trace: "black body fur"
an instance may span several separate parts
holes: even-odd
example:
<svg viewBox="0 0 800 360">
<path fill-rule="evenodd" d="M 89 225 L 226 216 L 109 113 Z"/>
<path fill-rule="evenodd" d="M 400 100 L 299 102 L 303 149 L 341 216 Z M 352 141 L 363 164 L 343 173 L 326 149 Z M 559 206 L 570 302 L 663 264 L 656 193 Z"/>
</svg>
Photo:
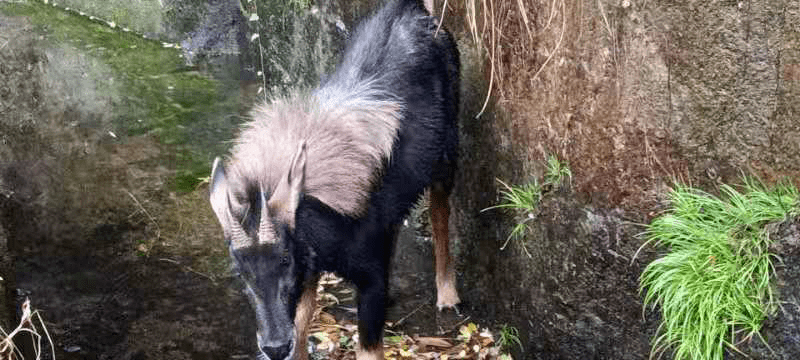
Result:
<svg viewBox="0 0 800 360">
<path fill-rule="evenodd" d="M 447 190 L 451 189 L 457 158 L 458 136 L 457 122 L 459 95 L 459 62 L 457 49 L 448 32 L 441 30 L 434 39 L 437 23 L 413 0 L 392 2 L 360 27 L 346 51 L 343 63 L 328 81 L 347 83 L 377 76 L 382 86 L 405 104 L 398 136 L 379 188 L 371 196 L 367 215 L 359 219 L 347 218 L 332 211 L 320 202 L 307 198 L 301 201 L 296 213 L 296 245 L 310 247 L 316 255 L 310 265 L 314 271 L 332 271 L 353 282 L 359 291 L 358 310 L 360 339 L 367 348 L 381 344 L 387 290 L 389 265 L 398 227 L 428 186 L 440 186 Z M 353 78 L 353 69 L 359 69 L 359 78 Z"/>
</svg>

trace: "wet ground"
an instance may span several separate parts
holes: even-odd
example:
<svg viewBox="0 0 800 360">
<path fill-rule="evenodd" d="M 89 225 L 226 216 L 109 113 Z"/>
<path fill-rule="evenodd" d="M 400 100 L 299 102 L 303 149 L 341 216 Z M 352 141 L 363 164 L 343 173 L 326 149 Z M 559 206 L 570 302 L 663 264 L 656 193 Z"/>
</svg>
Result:
<svg viewBox="0 0 800 360">
<path fill-rule="evenodd" d="M 19 263 L 18 284 L 21 292 L 32 299 L 34 306 L 42 312 L 54 341 L 57 359 L 201 359 L 248 358 L 255 346 L 254 338 L 245 336 L 254 325 L 245 299 L 231 287 L 231 281 L 225 280 L 215 283 L 204 277 L 184 269 L 172 259 L 121 257 L 111 259 L 88 255 L 83 257 L 29 257 Z"/>
<path fill-rule="evenodd" d="M 253 312 L 246 301 L 239 281 L 232 277 L 213 278 L 191 268 L 192 259 L 154 253 L 144 256 L 134 254 L 131 234 L 140 230 L 115 226 L 97 228 L 96 237 L 82 254 L 38 255 L 33 251 L 18 259 L 18 285 L 20 294 L 31 299 L 33 306 L 41 311 L 54 341 L 57 359 L 254 359 L 255 346 Z M 411 335 L 453 335 L 455 329 L 469 319 L 450 312 L 440 313 L 436 310 L 430 242 L 416 230 L 407 226 L 399 240 L 392 277 L 392 305 L 388 310 L 389 334 L 398 332 Z M 325 311 L 336 316 L 343 323 L 352 323 L 355 319 L 353 293 L 345 282 L 325 289 L 339 300 L 339 305 L 327 300 L 330 305 Z"/>
</svg>

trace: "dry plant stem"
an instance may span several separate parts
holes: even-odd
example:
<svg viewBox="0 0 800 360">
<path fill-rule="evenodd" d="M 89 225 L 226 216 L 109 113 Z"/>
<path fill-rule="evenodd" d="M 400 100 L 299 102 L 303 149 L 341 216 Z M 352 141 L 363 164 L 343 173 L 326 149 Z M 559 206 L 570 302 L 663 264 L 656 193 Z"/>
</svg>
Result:
<svg viewBox="0 0 800 360">
<path fill-rule="evenodd" d="M 525 27 L 529 37 L 529 41 L 533 41 L 533 37 L 529 24 L 529 20 L 527 16 L 527 12 L 524 6 L 523 1 L 524 0 L 517 0 L 518 4 L 520 13 L 522 17 Z"/>
<path fill-rule="evenodd" d="M 477 21 L 476 11 L 475 4 L 475 0 L 468 0 L 469 2 L 466 8 L 467 14 L 467 18 L 468 26 L 473 37 L 473 40 L 476 45 L 480 43 L 478 36 Z"/>
<path fill-rule="evenodd" d="M 42 346 L 41 342 L 42 338 L 34 325 L 34 316 L 39 321 L 39 325 L 44 332 L 46 338 L 50 344 L 51 356 L 55 360 L 54 344 L 42 318 L 37 311 L 31 311 L 30 304 L 30 300 L 27 298 L 21 307 L 22 313 L 19 326 L 7 335 L 1 328 L 0 333 L 5 337 L 0 340 L 0 356 L 7 357 L 12 360 L 16 356 L 22 360 L 19 348 L 13 342 L 14 337 L 21 333 L 27 333 L 36 341 L 33 345 L 36 359 L 41 358 L 42 352 L 41 353 Z"/>
<path fill-rule="evenodd" d="M 566 20 L 565 5 L 564 0 L 561 1 L 562 13 L 562 24 L 561 33 L 558 41 L 548 57 L 545 61 L 540 68 L 531 79 L 531 85 L 535 81 L 538 76 L 557 52 L 562 42 L 566 27 Z"/>
<path fill-rule="evenodd" d="M 257 22 L 256 32 L 257 36 L 259 51 L 261 70 L 262 85 L 258 92 L 263 92 L 264 100 L 266 102 L 268 101 L 266 85 L 266 76 L 264 64 L 264 52 L 260 36 L 261 24 L 260 18 Z M 258 15 L 258 10 L 257 1 L 253 1 L 253 5 L 256 15 Z M 255 38 L 251 37 L 251 42 Z"/>
<path fill-rule="evenodd" d="M 555 16 L 557 12 L 557 8 L 556 1 L 558 0 L 552 0 L 550 8 L 550 12 L 547 23 L 543 30 L 544 31 L 545 31 L 549 28 L 552 23 L 552 21 Z"/>
<path fill-rule="evenodd" d="M 454 328 L 458 328 L 462 325 L 464 324 L 471 319 L 471 316 L 467 315 L 464 319 L 452 326 Z"/>
<path fill-rule="evenodd" d="M 524 242 L 522 242 L 521 240 L 520 245 L 529 259 L 532 259 L 532 255 L 530 253 L 527 249 Z M 506 247 L 510 240 L 513 235 L 511 236 L 509 236 L 509 237 L 504 244 L 500 249 L 502 251 Z"/>
<path fill-rule="evenodd" d="M 445 0 L 443 4 L 441 14 L 437 28 L 434 34 L 434 38 L 436 38 L 437 37 L 442 25 L 444 16 L 447 8 L 447 0 Z M 431 13 L 433 16 L 432 9 L 428 9 Z"/>
<path fill-rule="evenodd" d="M 495 67 L 495 55 L 496 47 L 495 40 L 496 32 L 494 20 L 494 9 L 493 0 L 489 0 L 491 12 L 486 9 L 486 1 L 483 2 L 484 9 L 484 13 L 487 14 L 488 13 L 491 19 L 491 37 L 490 60 L 491 66 L 489 87 L 486 98 L 482 107 L 479 113 L 475 117 L 477 120 L 482 115 L 486 108 L 490 99 L 492 91 L 494 81 Z"/>
<path fill-rule="evenodd" d="M 557 12 L 558 5 L 555 3 L 559 0 L 553 0 L 551 3 L 547 22 L 543 28 L 535 34 L 531 36 L 536 37 L 543 35 L 550 27 L 552 23 L 553 18 L 554 19 Z"/>
<path fill-rule="evenodd" d="M 649 144 L 649 141 L 646 130 L 642 130 L 644 131 L 645 146 L 645 150 L 647 154 L 651 154 L 652 158 L 659 166 L 664 173 L 673 173 L 670 171 L 668 171 L 661 161 L 658 158 L 657 154 L 652 149 Z M 655 179 L 655 174 L 651 166 L 651 177 Z"/>
<path fill-rule="evenodd" d="M 604 21 L 604 23 L 609 34 L 609 36 L 613 38 L 613 32 L 612 32 L 610 24 L 604 10 L 604 8 L 602 4 L 602 0 L 598 0 L 598 4 L 599 10 Z"/>
<path fill-rule="evenodd" d="M 617 44 L 617 40 L 612 29 L 609 21 L 605 13 L 604 8 L 602 4 L 602 0 L 598 0 L 598 6 L 605 25 L 612 42 L 612 59 L 614 63 L 615 72 L 615 76 L 618 76 L 617 72 L 618 72 L 617 48 L 618 48 Z M 617 87 L 619 87 L 619 83 L 617 80 Z M 619 90 L 617 93 L 619 94 Z"/>
<path fill-rule="evenodd" d="M 656 178 L 655 172 L 652 165 L 654 160 L 651 160 L 650 156 L 652 156 L 659 165 L 661 165 L 656 156 L 649 145 L 649 138 L 646 129 L 643 129 L 644 137 L 644 143 L 645 153 L 648 155 L 645 160 L 645 164 L 650 172 L 650 175 L 652 179 Z M 663 171 L 663 166 L 661 166 L 661 167 Z"/>
</svg>

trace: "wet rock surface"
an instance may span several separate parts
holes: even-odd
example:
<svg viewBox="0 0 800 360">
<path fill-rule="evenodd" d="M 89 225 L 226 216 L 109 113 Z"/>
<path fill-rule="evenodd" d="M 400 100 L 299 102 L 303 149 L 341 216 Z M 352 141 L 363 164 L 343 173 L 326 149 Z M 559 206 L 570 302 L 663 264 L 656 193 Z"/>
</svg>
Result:
<svg viewBox="0 0 800 360">
<path fill-rule="evenodd" d="M 647 359 L 650 351 L 649 340 L 658 325 L 658 314 L 651 311 L 643 312 L 638 286 L 638 278 L 641 271 L 654 254 L 644 251 L 634 258 L 640 242 L 634 236 L 643 229 L 634 223 L 623 210 L 582 207 L 567 191 L 545 200 L 536 216 L 537 221 L 532 227 L 530 240 L 512 239 L 504 250 L 500 250 L 502 243 L 489 243 L 464 251 L 462 261 L 470 266 L 464 275 L 464 282 L 476 285 L 464 291 L 472 313 L 483 319 L 492 319 L 499 325 L 506 323 L 521 329 L 524 351 L 515 355 L 529 359 Z M 486 228 L 481 231 L 491 231 L 494 221 L 485 219 Z M 495 294 L 490 299 L 484 294 Z M 482 213 L 481 218 L 491 217 Z"/>
<path fill-rule="evenodd" d="M 792 71 L 782 69 L 796 62 L 796 51 L 777 51 L 781 48 L 796 48 L 798 5 L 783 2 L 678 4 L 673 2 L 593 1 L 552 3 L 494 4 L 496 32 L 481 32 L 485 52 L 494 56 L 484 71 L 493 73 L 493 91 L 499 101 L 478 119 L 489 77 L 471 77 L 468 69 L 464 76 L 464 113 L 461 124 L 461 177 L 457 182 L 456 206 L 461 220 L 460 270 L 466 285 L 462 296 L 479 318 L 512 325 L 521 330 L 525 350 L 514 355 L 529 359 L 647 359 L 659 320 L 657 311 L 642 311 L 637 279 L 643 268 L 658 255 L 652 247 L 646 247 L 633 259 L 643 240 L 637 237 L 644 225 L 664 209 L 664 194 L 674 180 L 713 190 L 723 182 L 735 182 L 742 173 L 759 175 L 769 182 L 786 175 L 797 184 L 796 137 L 797 120 L 795 114 L 797 82 Z M 568 162 L 573 174 L 571 193 L 550 194 L 533 216 L 525 240 L 513 239 L 501 250 L 514 225 L 530 214 L 485 209 L 502 202 L 500 180 L 512 184 L 526 184 L 542 176 L 548 154 Z M 799 325 L 789 312 L 781 330 L 772 330 L 773 337 L 791 339 L 789 329 Z M 774 356 L 792 358 L 793 349 L 771 355 L 761 351 L 754 358 Z M 460 46 L 463 56 L 471 51 L 469 46 Z M 503 45 L 493 50 L 489 44 L 498 41 Z"/>
<path fill-rule="evenodd" d="M 215 283 L 200 274 L 189 271 L 176 260 L 156 257 L 142 258 L 131 256 L 106 257 L 94 255 L 89 250 L 85 256 L 25 256 L 19 261 L 18 268 L 20 292 L 31 299 L 42 314 L 55 343 L 57 359 L 194 359 L 249 358 L 255 348 L 255 338 L 246 336 L 254 326 L 249 306 L 241 293 L 231 279 L 223 279 Z M 130 245 L 121 240 L 120 245 Z"/>
<path fill-rule="evenodd" d="M 243 336 L 253 326 L 248 305 L 230 278 L 213 280 L 188 268 L 190 261 L 171 254 L 144 256 L 135 250 L 138 243 L 153 233 L 141 221 L 129 197 L 154 198 L 146 194 L 163 187 L 168 171 L 150 165 L 162 156 L 162 149 L 143 136 L 118 145 L 108 142 L 109 100 L 116 93 L 98 89 L 99 83 L 109 78 L 108 69 L 91 57 L 66 47 L 42 48 L 41 38 L 25 18 L 0 16 L 0 31 L 5 45 L 0 72 L 3 87 L 1 128 L 3 141 L 0 145 L 0 194 L 2 201 L 1 220 L 16 262 L 17 300 L 31 299 L 33 307 L 39 310 L 54 341 L 56 357 L 60 359 L 206 359 L 248 357 L 254 347 L 254 338 Z"/>
</svg>

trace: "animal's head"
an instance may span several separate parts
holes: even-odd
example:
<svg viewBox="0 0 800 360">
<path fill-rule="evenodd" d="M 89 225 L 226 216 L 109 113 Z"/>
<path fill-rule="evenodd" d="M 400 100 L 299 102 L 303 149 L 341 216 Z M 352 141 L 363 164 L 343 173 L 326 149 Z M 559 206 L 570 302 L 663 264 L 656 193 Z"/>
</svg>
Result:
<svg viewBox="0 0 800 360">
<path fill-rule="evenodd" d="M 210 184 L 210 202 L 222 226 L 234 264 L 245 284 L 248 297 L 254 309 L 258 326 L 257 337 L 260 350 L 269 360 L 282 360 L 292 357 L 295 352 L 295 335 L 294 320 L 297 302 L 302 290 L 301 273 L 294 248 L 295 212 L 302 196 L 305 173 L 306 152 L 304 143 L 294 155 L 288 170 L 277 184 L 252 184 L 251 180 L 233 179 L 234 172 L 227 173 L 219 158 L 215 159 Z"/>
</svg>

